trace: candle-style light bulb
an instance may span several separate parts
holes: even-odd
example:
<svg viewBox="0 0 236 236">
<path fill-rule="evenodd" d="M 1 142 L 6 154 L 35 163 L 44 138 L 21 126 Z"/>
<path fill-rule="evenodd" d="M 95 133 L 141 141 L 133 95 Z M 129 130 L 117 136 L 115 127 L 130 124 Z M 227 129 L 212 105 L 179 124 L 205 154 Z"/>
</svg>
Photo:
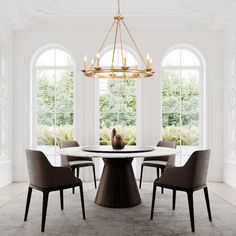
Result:
<svg viewBox="0 0 236 236">
<path fill-rule="evenodd" d="M 83 63 L 83 70 L 86 71 L 87 63 L 87 58 L 88 57 L 84 56 Z"/>
<path fill-rule="evenodd" d="M 147 62 L 146 63 L 147 69 L 150 69 L 150 55 L 148 53 L 146 57 L 147 58 Z"/>
<path fill-rule="evenodd" d="M 91 68 L 93 68 L 94 64 L 94 60 L 92 58 L 91 63 Z"/>
<path fill-rule="evenodd" d="M 149 69 L 152 70 L 152 58 L 150 56 L 149 61 Z"/>
<path fill-rule="evenodd" d="M 127 67 L 127 58 L 128 57 L 124 56 L 124 60 L 123 64 L 125 64 L 122 66 Z"/>
<path fill-rule="evenodd" d="M 96 67 L 99 68 L 100 60 L 100 54 L 98 52 L 96 55 Z"/>
</svg>

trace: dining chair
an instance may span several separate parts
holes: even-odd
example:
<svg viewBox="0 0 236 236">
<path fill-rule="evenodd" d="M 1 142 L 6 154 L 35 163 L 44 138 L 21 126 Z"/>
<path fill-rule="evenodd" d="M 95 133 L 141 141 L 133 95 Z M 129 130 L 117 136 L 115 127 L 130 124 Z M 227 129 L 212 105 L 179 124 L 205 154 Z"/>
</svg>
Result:
<svg viewBox="0 0 236 236">
<path fill-rule="evenodd" d="M 145 157 L 141 165 L 141 169 L 140 180 L 139 188 L 141 189 L 142 179 L 143 174 L 143 170 L 144 166 L 148 167 L 152 167 L 156 168 L 157 176 L 158 179 L 160 176 L 159 170 L 161 170 L 161 174 L 163 174 L 164 170 L 166 167 L 167 166 L 171 166 L 175 165 L 175 155 L 171 155 L 169 156 L 150 157 Z M 157 145 L 157 147 L 163 147 L 172 148 L 176 148 L 176 142 L 172 141 L 159 141 Z M 164 192 L 163 187 L 161 190 L 162 194 Z"/>
<path fill-rule="evenodd" d="M 27 219 L 30 203 L 32 191 L 34 189 L 38 190 L 43 192 L 43 204 L 42 213 L 41 232 L 44 232 L 49 194 L 52 191 L 60 191 L 60 198 L 61 210 L 64 210 L 63 190 L 66 189 L 79 186 L 80 188 L 80 193 L 83 219 L 85 219 L 85 210 L 84 203 L 83 188 L 82 181 L 75 177 L 73 173 L 69 167 L 56 167 L 52 166 L 46 157 L 43 152 L 34 150 L 26 150 L 26 156 L 30 183 L 28 188 L 28 192 L 26 205 L 25 212 L 24 221 L 27 221 Z"/>
<path fill-rule="evenodd" d="M 208 213 L 209 221 L 212 221 L 208 191 L 206 183 L 209 162 L 210 154 L 210 150 L 201 150 L 199 151 L 195 151 L 190 157 L 184 166 L 180 167 L 167 167 L 161 177 L 155 180 L 153 186 L 153 191 L 151 211 L 151 221 L 153 218 L 155 201 L 156 193 L 156 187 L 162 187 L 173 190 L 172 205 L 172 209 L 175 210 L 176 196 L 176 191 L 183 191 L 187 193 L 189 209 L 191 226 L 192 232 L 195 232 L 194 216 L 193 193 L 195 191 L 202 189 L 204 190 L 205 199 Z"/>
<path fill-rule="evenodd" d="M 96 181 L 95 165 L 91 157 L 83 157 L 69 156 L 61 155 L 61 165 L 64 166 L 70 166 L 74 174 L 76 169 L 77 171 L 76 175 L 78 179 L 79 177 L 79 169 L 85 167 L 91 166 L 93 168 L 93 172 L 95 189 L 97 188 Z M 79 147 L 79 143 L 76 141 L 63 141 L 59 143 L 60 148 Z M 73 195 L 74 193 L 74 187 L 73 189 Z"/>
</svg>

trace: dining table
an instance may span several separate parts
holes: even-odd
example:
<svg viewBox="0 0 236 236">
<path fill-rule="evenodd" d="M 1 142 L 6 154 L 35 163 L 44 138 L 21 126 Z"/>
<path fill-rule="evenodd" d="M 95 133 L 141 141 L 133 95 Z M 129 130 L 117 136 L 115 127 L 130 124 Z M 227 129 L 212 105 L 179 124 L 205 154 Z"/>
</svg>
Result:
<svg viewBox="0 0 236 236">
<path fill-rule="evenodd" d="M 95 203 L 99 205 L 104 207 L 117 208 L 126 208 L 134 206 L 140 204 L 141 200 L 138 188 L 132 166 L 132 162 L 134 158 L 155 157 L 175 155 L 177 153 L 176 149 L 162 147 L 146 146 L 126 146 L 122 149 L 113 149 L 112 146 L 106 145 L 102 145 L 100 146 L 85 146 L 64 148 L 59 150 L 59 154 L 69 156 L 83 157 L 102 158 L 104 162 L 104 165 L 97 192 L 96 194 Z"/>
</svg>

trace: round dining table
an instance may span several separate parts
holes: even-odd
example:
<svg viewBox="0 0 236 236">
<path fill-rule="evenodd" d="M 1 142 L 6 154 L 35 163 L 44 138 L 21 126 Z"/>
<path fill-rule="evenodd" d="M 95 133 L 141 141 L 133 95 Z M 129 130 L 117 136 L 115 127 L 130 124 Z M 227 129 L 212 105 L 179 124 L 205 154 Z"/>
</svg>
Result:
<svg viewBox="0 0 236 236">
<path fill-rule="evenodd" d="M 69 156 L 83 157 L 102 158 L 104 162 L 103 170 L 95 200 L 95 203 L 99 205 L 104 207 L 119 208 L 125 208 L 134 206 L 140 204 L 141 200 L 139 192 L 134 174 L 133 169 L 131 164 L 134 158 L 154 157 L 175 155 L 177 153 L 176 149 L 162 147 L 142 146 L 127 146 L 120 150 L 114 149 L 110 146 L 83 146 L 79 147 L 75 147 L 65 148 L 58 150 L 59 154 Z"/>
</svg>

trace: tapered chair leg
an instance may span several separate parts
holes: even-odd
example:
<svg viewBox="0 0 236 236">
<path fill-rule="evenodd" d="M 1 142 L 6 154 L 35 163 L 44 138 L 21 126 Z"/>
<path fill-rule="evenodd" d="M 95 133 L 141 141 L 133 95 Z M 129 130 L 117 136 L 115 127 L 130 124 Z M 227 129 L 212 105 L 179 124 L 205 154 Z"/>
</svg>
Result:
<svg viewBox="0 0 236 236">
<path fill-rule="evenodd" d="M 193 197 L 193 192 L 187 192 L 188 198 L 189 211 L 190 215 L 191 226 L 192 232 L 195 232 L 194 216 L 194 212 Z"/>
<path fill-rule="evenodd" d="M 161 188 L 161 192 L 163 195 L 164 192 L 164 188 L 162 186 Z M 164 170 L 165 169 L 161 168 L 161 176 L 163 174 Z"/>
<path fill-rule="evenodd" d="M 95 190 L 97 188 L 96 179 L 95 166 L 93 164 L 92 168 L 93 166 L 93 172 L 94 180 Z"/>
<path fill-rule="evenodd" d="M 140 177 L 140 181 L 139 188 L 141 189 L 142 180 L 143 172 L 143 167 L 145 166 L 141 165 L 141 170 Z"/>
<path fill-rule="evenodd" d="M 26 206 L 25 212 L 24 221 L 27 221 L 29 206 L 30 206 L 30 202 L 32 193 L 32 188 L 30 187 L 28 187 L 28 192 Z"/>
<path fill-rule="evenodd" d="M 81 203 L 82 209 L 83 219 L 85 220 L 86 219 L 85 214 L 84 198 L 83 193 L 83 187 L 81 183 L 80 189 Z"/>
<path fill-rule="evenodd" d="M 79 167 L 75 168 L 77 169 L 77 178 L 79 178 Z"/>
<path fill-rule="evenodd" d="M 72 194 L 75 194 L 75 188 L 73 186 L 72 190 Z M 75 168 L 72 168 L 72 170 L 75 176 Z"/>
<path fill-rule="evenodd" d="M 45 226 L 46 217 L 47 211 L 48 200 L 49 192 L 43 192 L 43 200 L 42 215 L 42 221 L 41 228 L 41 232 L 44 232 Z"/>
<path fill-rule="evenodd" d="M 173 190 L 172 203 L 172 210 L 175 210 L 176 198 L 176 190 Z"/>
<path fill-rule="evenodd" d="M 153 187 L 153 194 L 152 199 L 151 214 L 151 218 L 150 216 L 151 220 L 153 219 L 154 209 L 155 204 L 156 190 L 156 186 L 154 182 Z"/>
<path fill-rule="evenodd" d="M 64 203 L 63 194 L 63 190 L 60 190 L 60 198 L 61 210 L 64 210 Z"/>
<path fill-rule="evenodd" d="M 212 221 L 212 219 L 210 205 L 208 192 L 208 188 L 206 187 L 205 186 L 204 191 L 205 199 L 207 207 L 208 214 L 209 220 L 210 221 Z"/>
</svg>

